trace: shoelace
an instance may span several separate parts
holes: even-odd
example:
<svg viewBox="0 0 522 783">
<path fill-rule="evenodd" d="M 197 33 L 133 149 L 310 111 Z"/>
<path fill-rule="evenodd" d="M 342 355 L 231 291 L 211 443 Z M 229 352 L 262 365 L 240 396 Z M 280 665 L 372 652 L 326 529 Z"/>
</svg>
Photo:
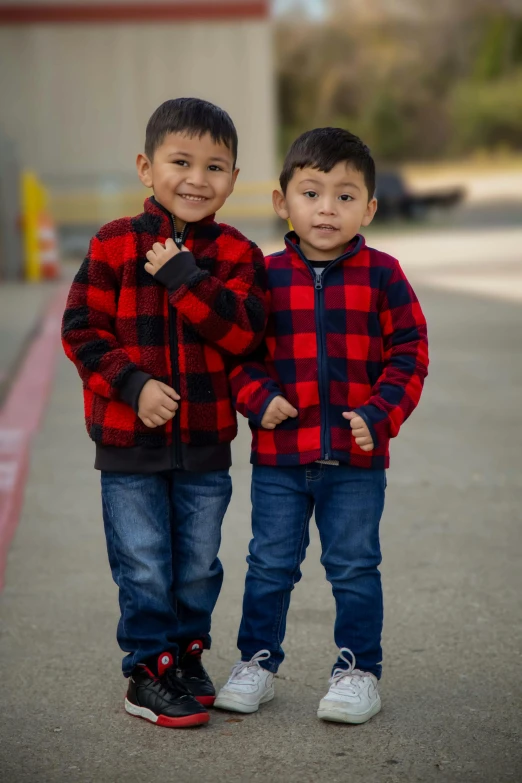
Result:
<svg viewBox="0 0 522 783">
<path fill-rule="evenodd" d="M 341 648 L 339 654 L 339 658 L 346 663 L 348 668 L 335 668 L 329 681 L 331 685 L 335 685 L 342 684 L 343 687 L 347 687 L 351 695 L 357 695 L 361 682 L 361 677 L 366 675 L 364 672 L 355 668 L 356 660 L 354 655 L 349 648 Z M 345 653 L 351 655 L 351 661 L 346 657 Z"/>
<path fill-rule="evenodd" d="M 158 679 L 163 688 L 171 694 L 184 700 L 188 698 L 192 698 L 192 694 L 190 690 L 177 675 L 173 666 L 165 671 L 165 673 Z"/>
<path fill-rule="evenodd" d="M 237 680 L 246 680 L 253 675 L 253 669 L 257 670 L 261 661 L 270 658 L 270 652 L 266 649 L 257 652 L 251 659 L 250 661 L 239 661 L 234 666 L 231 673 L 230 679 Z"/>
</svg>

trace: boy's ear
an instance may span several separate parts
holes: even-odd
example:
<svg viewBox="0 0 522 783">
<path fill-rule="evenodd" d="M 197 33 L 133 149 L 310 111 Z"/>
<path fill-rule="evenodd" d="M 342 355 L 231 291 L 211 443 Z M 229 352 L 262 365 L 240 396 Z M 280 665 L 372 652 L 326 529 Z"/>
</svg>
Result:
<svg viewBox="0 0 522 783">
<path fill-rule="evenodd" d="M 286 205 L 286 201 L 285 197 L 281 191 L 277 189 L 273 191 L 272 198 L 273 206 L 274 210 L 278 216 L 284 220 L 289 220 L 289 213 Z"/>
<path fill-rule="evenodd" d="M 151 162 L 145 154 L 141 153 L 137 157 L 136 162 L 137 172 L 140 179 L 144 186 L 148 188 L 151 188 L 153 184 L 152 175 L 152 166 Z"/>
<path fill-rule="evenodd" d="M 377 210 L 378 203 L 376 198 L 372 198 L 369 202 L 364 216 L 361 225 L 364 226 L 368 226 L 372 221 Z"/>
</svg>

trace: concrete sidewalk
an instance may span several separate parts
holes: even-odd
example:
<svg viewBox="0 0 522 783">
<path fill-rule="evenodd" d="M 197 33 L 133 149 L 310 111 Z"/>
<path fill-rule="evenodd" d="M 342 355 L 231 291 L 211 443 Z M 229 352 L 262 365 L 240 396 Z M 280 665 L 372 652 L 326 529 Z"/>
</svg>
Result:
<svg viewBox="0 0 522 783">
<path fill-rule="evenodd" d="M 243 717 L 215 711 L 207 728 L 187 731 L 164 730 L 127 716 L 123 710 L 124 684 L 119 672 L 120 653 L 115 642 L 118 597 L 107 566 L 99 496 L 99 477 L 92 469 L 93 449 L 83 428 L 80 383 L 72 366 L 62 357 L 44 427 L 36 438 L 24 512 L 10 556 L 2 602 L 2 688 L 0 778 L 11 783 L 193 783 L 196 779 L 212 783 L 322 783 L 414 783 L 499 783 L 522 780 L 521 716 L 522 692 L 521 528 L 522 476 L 520 465 L 522 361 L 520 350 L 522 308 L 515 304 L 422 289 L 419 293 L 430 324 L 432 363 L 422 404 L 393 447 L 387 503 L 382 526 L 385 609 L 383 712 L 362 728 L 320 723 L 315 716 L 335 653 L 332 637 L 333 601 L 321 567 L 315 527 L 301 582 L 293 595 L 285 646 L 287 659 L 276 682 L 277 698 L 254 715 Z M 235 641 L 239 621 L 249 527 L 248 433 L 244 427 L 235 447 L 234 494 L 225 524 L 222 554 L 227 578 L 214 618 L 214 648 L 208 656 L 208 669 L 219 686 L 237 657 Z"/>
<path fill-rule="evenodd" d="M 0 408 L 7 393 L 10 382 L 18 366 L 20 360 L 38 325 L 46 306 L 53 296 L 58 284 L 54 282 L 45 282 L 33 284 L 23 283 L 4 283 L 0 284 Z"/>
</svg>

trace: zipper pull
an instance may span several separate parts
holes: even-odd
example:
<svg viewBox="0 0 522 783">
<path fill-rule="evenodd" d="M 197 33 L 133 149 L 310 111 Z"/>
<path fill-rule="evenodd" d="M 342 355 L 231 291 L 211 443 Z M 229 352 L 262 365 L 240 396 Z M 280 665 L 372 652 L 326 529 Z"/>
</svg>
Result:
<svg viewBox="0 0 522 783">
<path fill-rule="evenodd" d="M 323 288 L 322 277 L 321 273 L 317 274 L 316 272 L 315 289 L 319 291 Z"/>
</svg>

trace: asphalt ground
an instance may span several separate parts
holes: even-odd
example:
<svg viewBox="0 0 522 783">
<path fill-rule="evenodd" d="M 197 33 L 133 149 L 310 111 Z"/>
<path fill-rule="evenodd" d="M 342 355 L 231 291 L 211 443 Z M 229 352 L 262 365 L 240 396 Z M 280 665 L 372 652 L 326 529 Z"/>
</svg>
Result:
<svg viewBox="0 0 522 783">
<path fill-rule="evenodd" d="M 124 685 L 115 633 L 118 614 L 116 589 L 109 574 L 102 525 L 98 474 L 93 470 L 93 449 L 83 428 L 80 382 L 73 367 L 61 357 L 45 422 L 35 439 L 23 513 L 10 554 L 1 606 L 1 642 L 0 778 L 8 783 L 160 783 L 227 782 L 302 783 L 311 782 L 418 783 L 499 783 L 522 780 L 522 672 L 521 465 L 522 309 L 518 300 L 424 286 L 421 270 L 416 275 L 417 290 L 429 321 L 432 361 L 422 402 L 393 445 L 382 534 L 385 605 L 383 711 L 361 727 L 321 723 L 315 716 L 336 653 L 333 642 L 333 600 L 321 566 L 315 525 L 302 579 L 293 595 L 285 647 L 287 658 L 276 681 L 276 700 L 249 717 L 214 711 L 207 727 L 185 731 L 161 729 L 129 717 L 123 710 Z M 217 685 L 223 684 L 237 656 L 236 643 L 249 533 L 249 431 L 243 426 L 234 447 L 233 498 L 225 521 L 222 554 L 226 581 L 214 616 L 213 647 L 205 663 Z"/>
</svg>

